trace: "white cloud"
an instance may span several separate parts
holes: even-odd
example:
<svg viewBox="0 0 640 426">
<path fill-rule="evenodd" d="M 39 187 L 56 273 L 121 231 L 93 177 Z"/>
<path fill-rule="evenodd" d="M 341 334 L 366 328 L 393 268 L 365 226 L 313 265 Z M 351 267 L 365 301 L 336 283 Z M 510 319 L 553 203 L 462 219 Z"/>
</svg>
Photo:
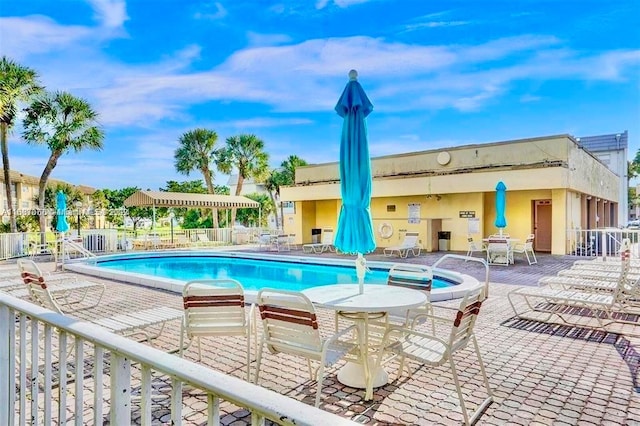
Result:
<svg viewBox="0 0 640 426">
<path fill-rule="evenodd" d="M 322 9 L 326 7 L 330 2 L 341 8 L 346 8 L 353 5 L 366 3 L 373 0 L 317 0 L 316 3 L 316 9 Z"/>
<path fill-rule="evenodd" d="M 91 28 L 76 25 L 70 26 L 60 25 L 48 17 L 37 15 L 21 18 L 14 17 L 0 18 L 0 37 L 3 41 L 2 46 L 2 53 L 18 61 L 34 54 L 55 52 L 62 50 L 91 36 Z"/>
<path fill-rule="evenodd" d="M 230 121 L 232 122 L 219 123 L 219 126 L 224 126 L 242 129 L 249 129 L 275 127 L 304 125 L 313 124 L 312 120 L 304 118 L 280 118 L 258 117 L 247 119 Z"/>
<path fill-rule="evenodd" d="M 270 46 L 279 45 L 292 42 L 291 36 L 284 34 L 262 34 L 250 31 L 247 34 L 247 38 L 250 46 L 254 47 L 259 46 Z"/>
<path fill-rule="evenodd" d="M 228 15 L 228 12 L 220 2 L 214 2 L 206 5 L 205 10 L 201 12 L 197 12 L 194 16 L 197 20 L 198 19 L 218 20 L 222 19 Z"/>
<path fill-rule="evenodd" d="M 126 5 L 124 0 L 88 0 L 93 7 L 95 11 L 97 19 L 102 23 L 102 25 L 108 28 L 120 28 L 128 18 L 126 11 Z"/>
</svg>

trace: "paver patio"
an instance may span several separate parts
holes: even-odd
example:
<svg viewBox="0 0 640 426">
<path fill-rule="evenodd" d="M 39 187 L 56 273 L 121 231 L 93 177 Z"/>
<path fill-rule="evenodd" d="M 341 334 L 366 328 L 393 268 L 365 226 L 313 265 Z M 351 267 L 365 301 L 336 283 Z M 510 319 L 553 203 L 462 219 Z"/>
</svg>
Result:
<svg viewBox="0 0 640 426">
<path fill-rule="evenodd" d="M 520 262 L 511 267 L 491 267 L 490 297 L 483 304 L 476 327 L 476 332 L 494 396 L 494 401 L 478 421 L 478 425 L 544 425 L 607 424 L 640 425 L 640 340 L 604 332 L 514 319 L 506 294 L 517 285 L 535 285 L 540 276 L 551 275 L 571 265 L 573 258 L 540 255 L 538 266 Z M 405 375 L 395 381 L 395 364 L 389 365 L 392 379 L 389 384 L 375 390 L 373 401 L 363 401 L 364 391 L 347 387 L 337 382 L 334 369 L 329 370 L 323 386 L 321 408 L 363 424 L 373 425 L 392 424 L 456 424 L 463 421 L 449 367 L 428 368 L 409 363 L 415 374 L 410 378 Z M 95 318 L 162 305 L 181 308 L 182 301 L 179 295 L 138 286 L 98 279 L 109 286 L 100 307 L 73 313 L 78 318 Z M 316 383 L 309 380 L 306 362 L 299 358 L 268 354 L 264 357 L 260 385 L 313 406 Z M 203 338 L 203 365 L 243 379 L 245 340 L 241 338 Z M 484 393 L 477 364 L 471 350 L 466 348 L 456 359 L 466 401 L 471 409 L 482 400 Z M 206 423 L 206 400 L 188 388 L 184 390 L 185 414 L 190 425 Z M 165 334 L 155 341 L 155 346 L 167 351 L 178 347 L 179 323 L 168 324 Z M 249 412 L 227 404 L 222 409 L 229 414 L 222 419 L 224 424 L 244 424 L 250 421 Z M 169 421 L 169 399 L 156 398 L 153 413 L 160 425 Z M 484 270 L 474 263 L 451 262 L 451 268 L 483 279 Z M 320 311 L 321 328 L 330 331 L 333 325 L 333 312 Z M 169 392 L 170 379 L 155 376 L 157 395 Z M 406 259 L 402 261 L 432 264 L 442 253 Z M 92 403 L 90 385 L 84 395 L 87 406 Z M 458 301 L 439 302 L 435 306 L 455 306 Z M 187 352 L 188 359 L 197 360 L 197 350 Z M 374 260 L 398 260 L 372 254 Z"/>
</svg>

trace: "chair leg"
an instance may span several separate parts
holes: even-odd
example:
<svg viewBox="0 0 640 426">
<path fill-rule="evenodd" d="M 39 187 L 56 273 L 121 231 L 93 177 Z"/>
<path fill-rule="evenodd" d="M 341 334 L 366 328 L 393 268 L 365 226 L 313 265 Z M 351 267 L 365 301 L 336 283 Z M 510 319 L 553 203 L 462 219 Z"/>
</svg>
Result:
<svg viewBox="0 0 640 426">
<path fill-rule="evenodd" d="M 181 328 L 179 346 L 179 355 L 182 359 L 183 355 L 183 353 L 186 348 L 184 346 L 184 335 L 185 331 L 184 328 L 184 324 L 182 324 Z"/>
<path fill-rule="evenodd" d="M 311 361 L 308 357 L 307 360 L 307 362 L 310 375 L 311 380 L 314 380 L 315 377 L 314 376 L 313 367 L 312 369 Z"/>
<path fill-rule="evenodd" d="M 249 324 L 247 330 L 247 345 L 246 350 L 247 354 L 246 358 L 247 364 L 246 378 L 249 383 L 250 379 L 250 366 L 251 358 L 250 360 L 251 354 L 251 324 Z"/>
<path fill-rule="evenodd" d="M 256 365 L 256 370 L 254 378 L 254 384 L 258 384 L 261 361 L 264 344 L 263 340 L 258 347 Z"/>
<path fill-rule="evenodd" d="M 465 426 L 470 424 L 469 418 L 463 396 L 462 391 L 457 373 L 453 359 L 450 355 L 449 357 L 449 361 L 452 372 L 452 374 L 456 388 L 460 403 L 460 404 Z"/>
<path fill-rule="evenodd" d="M 317 388 L 315 402 L 315 407 L 319 407 L 320 399 L 324 376 L 325 364 L 324 359 L 322 359 L 319 368 L 318 373 L 317 384 Z"/>
<path fill-rule="evenodd" d="M 201 337 L 197 337 L 198 353 L 198 360 L 200 363 L 202 358 L 201 341 Z"/>
</svg>

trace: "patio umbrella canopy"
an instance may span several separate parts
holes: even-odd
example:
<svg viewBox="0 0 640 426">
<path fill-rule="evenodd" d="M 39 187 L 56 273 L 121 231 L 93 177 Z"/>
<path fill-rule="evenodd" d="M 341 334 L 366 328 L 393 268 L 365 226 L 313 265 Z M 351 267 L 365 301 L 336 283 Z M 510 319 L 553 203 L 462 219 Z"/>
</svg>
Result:
<svg viewBox="0 0 640 426">
<path fill-rule="evenodd" d="M 503 230 L 507 225 L 505 216 L 506 204 L 506 186 L 501 180 L 496 187 L 496 219 L 494 223 L 497 228 L 499 229 L 501 235 Z"/>
<path fill-rule="evenodd" d="M 366 267 L 366 262 L 362 255 L 373 251 L 376 247 L 372 224 L 370 209 L 371 187 L 371 171 L 365 119 L 374 108 L 357 79 L 357 73 L 354 69 L 349 74 L 349 80 L 335 108 L 339 116 L 343 117 L 343 121 L 340 152 L 340 170 L 342 205 L 339 217 L 336 235 L 334 243 L 335 247 L 346 253 L 358 254 L 356 265 L 361 293 Z"/>
<path fill-rule="evenodd" d="M 59 232 L 64 233 L 69 230 L 69 225 L 66 218 L 66 208 L 67 210 L 66 196 L 63 191 L 59 190 L 56 195 L 56 230 Z"/>
</svg>

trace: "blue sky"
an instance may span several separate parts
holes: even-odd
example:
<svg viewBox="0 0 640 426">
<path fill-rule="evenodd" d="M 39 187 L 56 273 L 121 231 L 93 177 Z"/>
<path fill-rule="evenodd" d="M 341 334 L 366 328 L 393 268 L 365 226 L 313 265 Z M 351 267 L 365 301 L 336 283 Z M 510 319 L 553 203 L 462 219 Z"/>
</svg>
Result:
<svg viewBox="0 0 640 426">
<path fill-rule="evenodd" d="M 264 140 L 273 167 L 293 153 L 312 163 L 338 161 L 341 119 L 332 111 L 353 67 L 359 71 L 360 81 L 375 106 L 368 120 L 371 156 L 377 156 L 469 144 L 568 133 L 579 137 L 629 131 L 631 158 L 640 146 L 640 1 L 456 0 L 293 0 L 289 1 L 241 0 L 200 1 L 188 0 L 0 0 L 0 53 L 37 70 L 48 90 L 67 90 L 90 101 L 99 114 L 106 135 L 104 151 L 64 155 L 52 176 L 73 183 L 113 189 L 128 186 L 157 189 L 168 180 L 200 179 L 198 172 L 187 177 L 174 172 L 173 155 L 180 134 L 200 126 L 218 132 L 220 147 L 228 136 L 252 132 Z M 49 151 L 24 144 L 18 126 L 10 137 L 11 164 L 14 170 L 40 176 Z M 224 184 L 228 178 L 218 172 L 216 182 Z"/>
</svg>

